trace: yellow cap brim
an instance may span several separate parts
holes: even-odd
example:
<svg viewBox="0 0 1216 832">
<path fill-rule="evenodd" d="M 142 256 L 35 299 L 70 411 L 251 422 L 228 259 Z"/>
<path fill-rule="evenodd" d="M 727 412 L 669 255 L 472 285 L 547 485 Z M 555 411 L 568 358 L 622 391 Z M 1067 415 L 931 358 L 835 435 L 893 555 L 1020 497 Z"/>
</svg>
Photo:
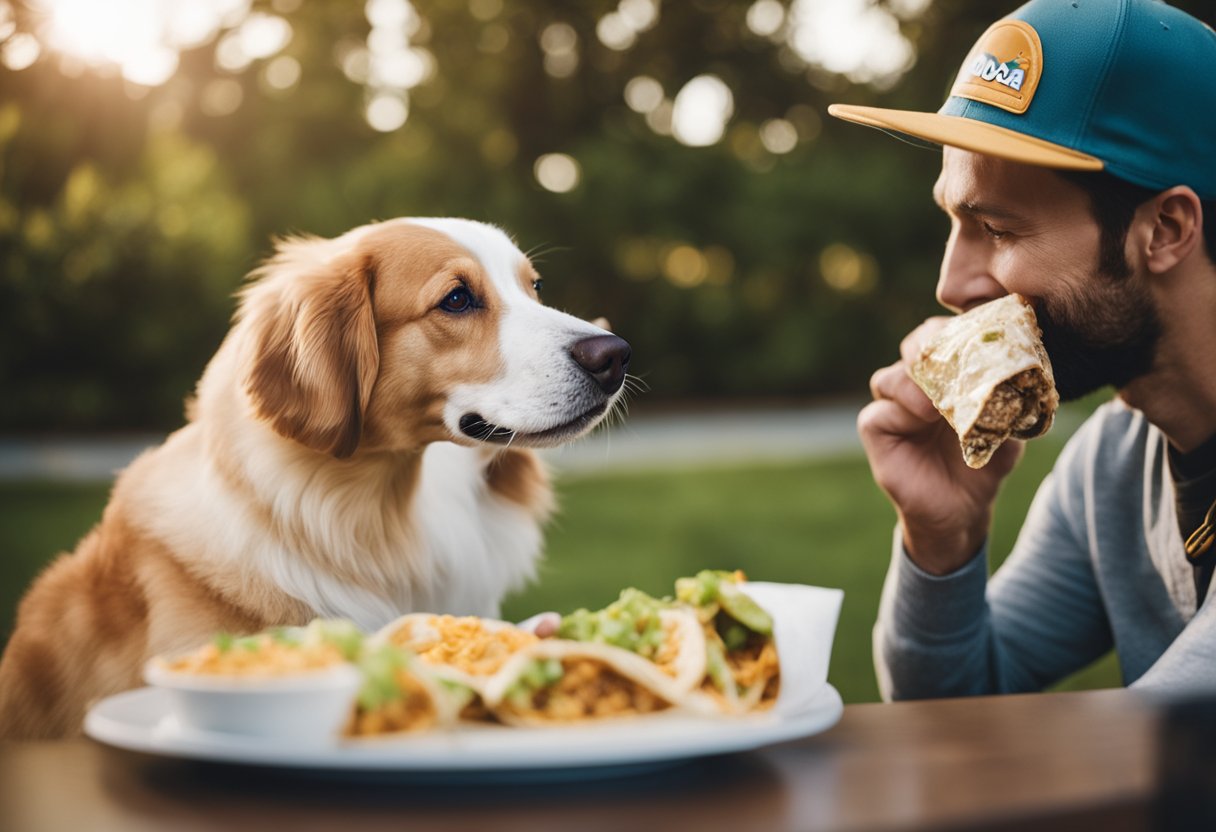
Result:
<svg viewBox="0 0 1216 832">
<path fill-rule="evenodd" d="M 828 107 L 829 114 L 844 120 L 881 129 L 894 131 L 941 145 L 955 147 L 1012 161 L 1043 167 L 1073 170 L 1101 170 L 1105 166 L 1101 159 L 1002 127 L 963 117 L 919 112 L 836 104 Z"/>
</svg>

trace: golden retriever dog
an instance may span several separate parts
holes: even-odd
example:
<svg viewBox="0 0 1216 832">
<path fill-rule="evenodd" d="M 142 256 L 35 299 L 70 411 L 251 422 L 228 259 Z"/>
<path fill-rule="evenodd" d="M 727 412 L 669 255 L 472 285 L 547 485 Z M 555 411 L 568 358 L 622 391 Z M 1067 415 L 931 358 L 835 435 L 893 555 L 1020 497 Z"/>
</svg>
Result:
<svg viewBox="0 0 1216 832">
<path fill-rule="evenodd" d="M 399 219 L 361 227 L 334 239 L 286 239 L 243 291 L 233 327 L 204 372 L 182 428 L 132 462 L 119 476 L 101 520 L 72 553 L 59 557 L 41 574 L 19 606 L 15 631 L 0 662 L 0 738 L 62 737 L 79 733 L 87 706 L 100 697 L 140 685 L 142 667 L 151 656 L 195 647 L 220 631 L 240 633 L 305 622 L 317 616 L 348 618 L 369 631 L 410 610 L 496 616 L 503 596 L 533 578 L 552 501 L 547 474 L 532 448 L 557 445 L 590 431 L 620 398 L 630 351 L 625 340 L 540 303 L 540 279 L 527 257 L 496 227 L 458 219 Z"/>
</svg>

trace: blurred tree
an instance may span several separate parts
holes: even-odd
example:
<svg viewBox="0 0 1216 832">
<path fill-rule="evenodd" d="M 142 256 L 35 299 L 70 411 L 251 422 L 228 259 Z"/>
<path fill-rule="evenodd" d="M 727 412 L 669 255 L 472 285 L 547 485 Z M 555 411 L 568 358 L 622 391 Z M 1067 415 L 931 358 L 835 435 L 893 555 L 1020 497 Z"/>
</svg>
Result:
<svg viewBox="0 0 1216 832">
<path fill-rule="evenodd" d="M 0 380 L 4 393 L 0 430 L 171 428 L 180 422 L 181 403 L 228 326 L 234 289 L 281 233 L 333 235 L 366 221 L 404 215 L 460 215 L 500 224 L 537 255 L 548 302 L 582 316 L 606 315 L 635 348 L 634 369 L 650 387 L 647 400 L 864 394 L 870 370 L 891 360 L 900 337 L 933 309 L 932 288 L 947 227 L 928 198 L 939 156 L 825 117 L 834 100 L 936 109 L 968 47 L 988 23 L 1016 4 L 991 0 L 795 0 L 559 3 L 552 0 L 370 0 L 366 4 L 293 0 L 196 0 L 190 4 L 32 0 L 15 6 L 0 0 Z M 1210 2 L 1178 4 L 1211 20 Z M 156 10 L 156 21 L 131 18 L 135 9 Z"/>
</svg>

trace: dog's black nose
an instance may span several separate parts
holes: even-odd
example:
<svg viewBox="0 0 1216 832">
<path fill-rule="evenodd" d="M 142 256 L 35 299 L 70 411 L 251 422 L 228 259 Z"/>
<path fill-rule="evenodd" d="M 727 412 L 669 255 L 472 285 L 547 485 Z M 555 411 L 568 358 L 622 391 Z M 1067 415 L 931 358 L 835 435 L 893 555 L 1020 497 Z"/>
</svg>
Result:
<svg viewBox="0 0 1216 832">
<path fill-rule="evenodd" d="M 592 377 L 603 392 L 610 395 L 622 386 L 631 356 L 631 349 L 628 342 L 614 335 L 606 334 L 585 338 L 570 346 L 570 353 L 576 363 Z"/>
</svg>

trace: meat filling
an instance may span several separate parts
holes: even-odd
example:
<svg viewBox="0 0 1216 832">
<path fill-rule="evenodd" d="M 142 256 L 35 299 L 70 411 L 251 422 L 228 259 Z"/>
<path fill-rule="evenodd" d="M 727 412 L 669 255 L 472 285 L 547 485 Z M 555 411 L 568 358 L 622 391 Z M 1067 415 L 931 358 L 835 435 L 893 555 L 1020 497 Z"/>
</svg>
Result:
<svg viewBox="0 0 1216 832">
<path fill-rule="evenodd" d="M 573 721 L 582 719 L 651 713 L 669 708 L 670 703 L 633 680 L 623 676 L 601 662 L 585 659 L 567 659 L 562 661 L 563 675 L 557 681 L 533 692 L 522 708 L 510 699 L 504 702 L 504 707 L 555 722 Z"/>
</svg>

